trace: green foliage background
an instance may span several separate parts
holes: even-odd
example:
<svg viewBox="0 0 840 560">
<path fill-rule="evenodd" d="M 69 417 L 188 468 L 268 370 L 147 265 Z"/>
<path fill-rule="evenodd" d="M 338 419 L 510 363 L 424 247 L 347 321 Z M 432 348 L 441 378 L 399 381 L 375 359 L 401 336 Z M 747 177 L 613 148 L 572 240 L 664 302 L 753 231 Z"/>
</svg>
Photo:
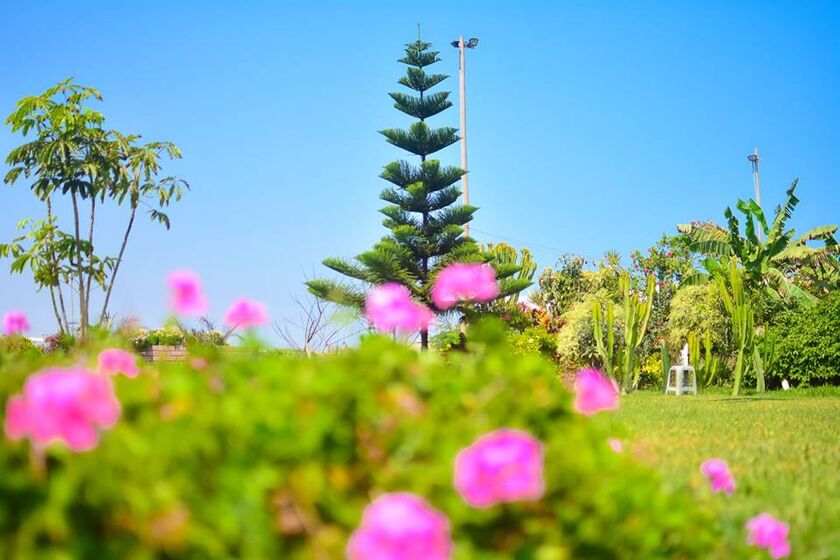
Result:
<svg viewBox="0 0 840 560">
<path fill-rule="evenodd" d="M 777 324 L 769 330 L 777 341 L 776 349 L 778 354 L 776 366 L 770 374 L 777 379 L 787 378 L 795 385 L 816 385 L 828 383 L 840 384 L 840 294 L 835 293 L 811 308 L 797 310 L 782 315 Z"/>
</svg>

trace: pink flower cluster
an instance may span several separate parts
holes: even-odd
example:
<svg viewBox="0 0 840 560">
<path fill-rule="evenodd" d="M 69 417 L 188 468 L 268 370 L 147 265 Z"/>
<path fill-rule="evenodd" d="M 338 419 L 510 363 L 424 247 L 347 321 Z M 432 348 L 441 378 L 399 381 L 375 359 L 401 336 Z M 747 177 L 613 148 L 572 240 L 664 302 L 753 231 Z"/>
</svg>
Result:
<svg viewBox="0 0 840 560">
<path fill-rule="evenodd" d="M 208 305 L 199 278 L 195 273 L 185 270 L 179 270 L 169 274 L 168 283 L 171 293 L 171 305 L 176 314 L 199 316 L 206 312 Z M 228 309 L 224 317 L 224 323 L 231 328 L 242 328 L 246 329 L 267 324 L 269 320 L 268 310 L 264 303 L 245 298 L 235 300 Z"/>
<path fill-rule="evenodd" d="M 99 439 L 99 431 L 114 426 L 120 414 L 120 408 L 109 377 L 79 368 L 64 369 L 48 369 L 30 376 L 26 381 L 22 394 L 12 396 L 8 401 L 4 426 L 7 437 L 14 440 L 29 437 L 34 445 L 45 446 L 54 441 L 60 441 L 77 453 L 95 448 Z"/>
<path fill-rule="evenodd" d="M 206 298 L 204 295 L 200 280 L 197 275 L 190 271 L 184 270 L 179 270 L 171 273 L 168 278 L 168 285 L 172 293 L 171 305 L 175 312 L 180 315 L 188 315 L 199 316 L 204 314 L 208 307 Z"/>
<path fill-rule="evenodd" d="M 132 378 L 137 376 L 139 372 L 135 357 L 132 353 L 119 349 L 107 349 L 100 353 L 98 357 L 98 372 L 108 375 L 112 375 L 120 373 Z"/>
<path fill-rule="evenodd" d="M 347 547 L 347 555 L 350 560 L 447 560 L 451 557 L 452 545 L 447 518 L 416 495 L 407 493 L 393 493 L 383 495 L 370 504 L 364 511 L 361 525 L 352 535 Z"/>
<path fill-rule="evenodd" d="M 577 412 L 586 415 L 591 415 L 604 410 L 616 410 L 619 406 L 619 392 L 616 384 L 600 371 L 594 368 L 587 368 L 578 372 L 574 386 L 575 391 L 574 408 Z"/>
<path fill-rule="evenodd" d="M 241 298 L 233 303 L 226 312 L 224 319 L 224 323 L 231 328 L 244 328 L 246 329 L 267 324 L 269 321 L 268 311 L 266 305 L 261 302 L 245 298 Z"/>
<path fill-rule="evenodd" d="M 429 308 L 412 300 L 411 295 L 407 287 L 396 283 L 387 283 L 374 288 L 368 293 L 365 303 L 365 314 L 377 330 L 385 332 L 397 331 L 405 333 L 427 329 L 433 320 L 433 314 Z"/>
<path fill-rule="evenodd" d="M 702 462 L 700 470 L 709 480 L 712 492 L 725 492 L 731 495 L 735 488 L 735 480 L 729 469 L 727 462 L 721 459 L 712 458 Z"/>
<path fill-rule="evenodd" d="M 768 513 L 763 513 L 747 521 L 746 528 L 749 534 L 747 541 L 749 544 L 766 549 L 770 552 L 771 558 L 776 559 L 783 558 L 789 556 L 791 551 L 791 546 L 788 540 L 789 530 L 789 525 L 778 520 Z"/>
<path fill-rule="evenodd" d="M 27 317 L 23 312 L 17 311 L 11 311 L 4 314 L 3 319 L 3 333 L 6 335 L 10 335 L 22 333 L 28 331 L 30 327 Z"/>
<path fill-rule="evenodd" d="M 455 263 L 448 266 L 439 272 L 432 288 L 431 294 L 432 300 L 438 308 L 443 309 L 451 308 L 461 301 L 487 302 L 498 296 L 499 288 L 496 281 L 494 268 L 486 264 Z"/>
<path fill-rule="evenodd" d="M 500 503 L 527 500 L 538 500 L 544 494 L 545 488 L 543 477 L 543 452 L 541 442 L 529 434 L 517 430 L 501 429 L 481 437 L 457 455 L 455 463 L 455 488 L 465 501 L 474 508 L 486 508 Z"/>
</svg>

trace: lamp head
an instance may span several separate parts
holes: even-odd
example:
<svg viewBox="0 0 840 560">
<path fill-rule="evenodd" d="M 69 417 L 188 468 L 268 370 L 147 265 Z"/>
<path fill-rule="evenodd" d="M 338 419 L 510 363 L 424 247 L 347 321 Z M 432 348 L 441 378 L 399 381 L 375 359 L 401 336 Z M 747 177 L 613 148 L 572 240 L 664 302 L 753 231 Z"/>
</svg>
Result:
<svg viewBox="0 0 840 560">
<path fill-rule="evenodd" d="M 474 48 L 478 45 L 479 41 L 479 39 L 474 37 L 469 39 L 466 46 L 470 48 Z"/>
</svg>

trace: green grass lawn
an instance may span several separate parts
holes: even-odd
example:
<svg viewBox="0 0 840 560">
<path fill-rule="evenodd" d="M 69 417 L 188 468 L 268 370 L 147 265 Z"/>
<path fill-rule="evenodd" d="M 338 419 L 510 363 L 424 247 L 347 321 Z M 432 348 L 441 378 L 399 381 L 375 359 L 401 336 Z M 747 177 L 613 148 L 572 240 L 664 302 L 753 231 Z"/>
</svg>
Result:
<svg viewBox="0 0 840 560">
<path fill-rule="evenodd" d="M 699 472 L 699 465 L 706 458 L 719 457 L 728 461 L 738 484 L 733 496 L 708 496 L 720 509 L 724 531 L 735 540 L 745 538 L 744 521 L 763 510 L 791 524 L 792 557 L 813 560 L 840 559 L 840 401 L 840 388 L 796 390 L 735 398 L 720 394 L 675 397 L 649 392 L 640 392 L 624 397 L 618 416 L 630 431 L 638 453 L 661 470 L 666 482 L 672 484 L 692 484 L 702 496 L 707 494 L 705 480 Z"/>
</svg>

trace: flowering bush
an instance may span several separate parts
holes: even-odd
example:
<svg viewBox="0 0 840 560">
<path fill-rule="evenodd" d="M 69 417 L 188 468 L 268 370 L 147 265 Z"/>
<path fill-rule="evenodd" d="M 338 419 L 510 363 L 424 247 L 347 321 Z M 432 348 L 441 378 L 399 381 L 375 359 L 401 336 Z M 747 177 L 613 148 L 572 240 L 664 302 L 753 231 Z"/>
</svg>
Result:
<svg viewBox="0 0 840 560">
<path fill-rule="evenodd" d="M 132 339 L 132 343 L 137 350 L 143 350 L 156 345 L 177 346 L 184 344 L 185 340 L 185 334 L 180 328 L 173 326 L 169 326 L 158 329 L 143 331 Z"/>
<path fill-rule="evenodd" d="M 454 559 L 566 558 L 665 559 L 714 558 L 722 544 L 713 518 L 683 489 L 664 491 L 656 473 L 634 461 L 631 453 L 615 453 L 606 442 L 617 428 L 609 411 L 588 418 L 572 411 L 572 397 L 557 378 L 553 366 L 535 355 L 516 356 L 506 347 L 504 331 L 496 325 L 474 325 L 468 334 L 472 349 L 447 355 L 422 355 L 380 336 L 365 338 L 358 349 L 310 359 L 262 353 L 255 349 L 233 355 L 206 348 L 201 360 L 143 368 L 137 377 L 111 376 L 123 413 L 114 426 L 102 432 L 98 447 L 77 455 L 62 445 L 47 446 L 44 470 L 34 469 L 28 442 L 3 441 L 0 453 L 0 556 L 27 558 L 83 557 L 88 558 L 343 558 L 354 531 L 371 526 L 363 515 L 380 496 L 410 493 L 447 518 Z M 456 490 L 456 456 L 500 428 L 526 434 L 541 443 L 543 493 L 538 495 L 533 470 L 524 470 L 523 499 L 476 510 Z M 0 403 L 22 390 L 26 376 L 48 364 L 42 356 L 36 361 L 10 361 L 0 376 Z M 536 457 L 525 445 L 522 457 Z"/>
</svg>

